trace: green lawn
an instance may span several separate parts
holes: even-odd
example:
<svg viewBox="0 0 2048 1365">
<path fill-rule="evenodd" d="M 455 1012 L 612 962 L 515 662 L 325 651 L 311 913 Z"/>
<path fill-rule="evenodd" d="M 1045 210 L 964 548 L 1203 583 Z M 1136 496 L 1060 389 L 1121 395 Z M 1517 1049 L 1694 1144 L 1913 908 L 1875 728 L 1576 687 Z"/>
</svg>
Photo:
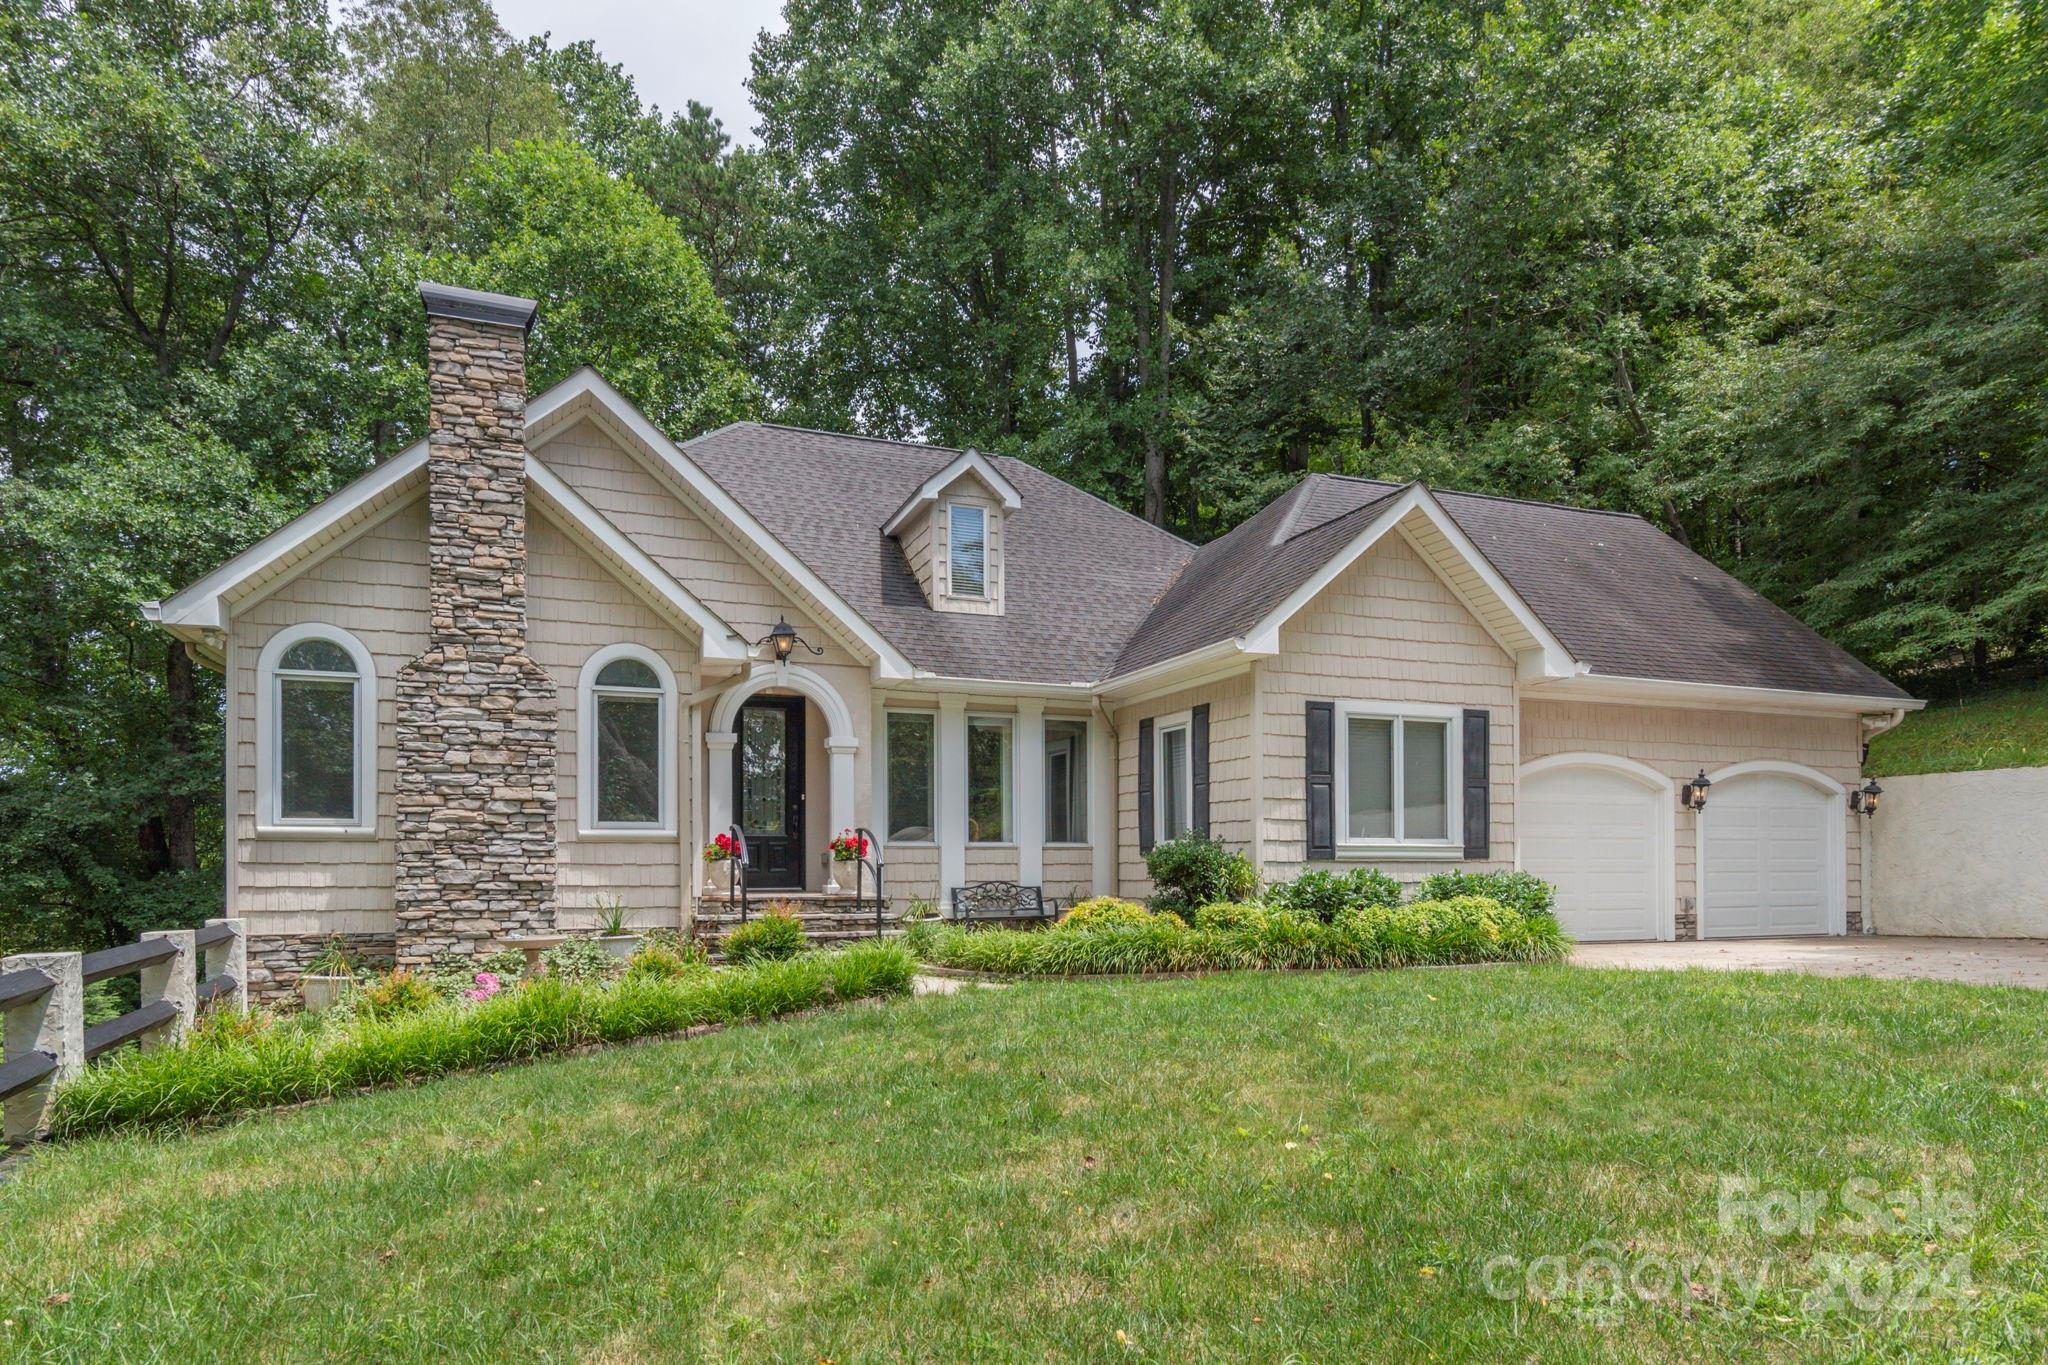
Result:
<svg viewBox="0 0 2048 1365">
<path fill-rule="evenodd" d="M 1880 778 L 1907 774 L 2048 766 L 2048 680 L 2025 686 L 1980 694 L 1957 702 L 1938 702 L 1907 716 L 1900 726 L 1873 739 L 1865 771 Z"/>
<path fill-rule="evenodd" d="M 0 1191 L 0 1353 L 33 1359 L 1102 1360 L 1610 1359 L 2040 1357 L 2048 1338 L 2048 994 L 1924 983 L 1501 967 L 1364 974 L 1240 975 L 1141 983 L 1035 983 L 841 1011 L 374 1094 L 184 1137 L 95 1141 L 42 1152 Z M 1670 1284 L 1668 1266 L 1708 1258 L 1769 1266 L 1753 1304 L 1737 1281 L 1687 1271 L 1671 1295 L 1621 1301 L 1530 1293 L 1511 1262 L 1485 1290 L 1490 1261 L 1574 1255 L 1597 1238 L 1651 1290 Z M 1969 1289 L 1923 1312 L 1828 1310 L 1802 1302 L 1834 1255 L 1866 1254 L 1903 1284 L 1916 1259 L 1967 1258 Z M 1851 1176 L 1970 1201 L 1941 1229 L 1858 1232 L 1838 1198 Z M 1748 1220 L 1722 1231 L 1716 1203 L 1724 1175 L 1823 1196 L 1813 1231 L 1770 1237 Z M 1883 1304 L 1872 1268 L 1859 1293 Z"/>
</svg>

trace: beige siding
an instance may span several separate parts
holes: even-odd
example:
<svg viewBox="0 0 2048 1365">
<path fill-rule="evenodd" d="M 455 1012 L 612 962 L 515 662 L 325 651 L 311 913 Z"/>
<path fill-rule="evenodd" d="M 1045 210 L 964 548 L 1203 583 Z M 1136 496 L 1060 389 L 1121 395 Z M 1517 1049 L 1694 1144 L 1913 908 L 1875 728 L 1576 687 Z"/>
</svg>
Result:
<svg viewBox="0 0 2048 1365">
<path fill-rule="evenodd" d="M 931 574 L 938 591 L 933 604 L 940 611 L 1000 616 L 1004 609 L 1005 581 L 1005 519 L 1001 504 L 986 494 L 984 483 L 972 476 L 963 476 L 940 495 L 929 518 Z M 984 516 L 985 558 L 985 596 L 979 597 L 956 595 L 951 588 L 950 517 L 947 508 L 956 503 L 982 508 Z"/>
<path fill-rule="evenodd" d="M 970 845 L 965 849 L 965 866 L 967 881 L 972 882 L 991 880 L 1017 881 L 1019 873 L 1019 862 L 1016 847 L 1007 845 Z"/>
<path fill-rule="evenodd" d="M 902 548 L 927 602 L 932 602 L 935 596 L 933 548 L 933 514 L 928 510 L 914 518 L 911 526 L 902 540 Z"/>
<path fill-rule="evenodd" d="M 1210 706 L 1210 832 L 1218 839 L 1249 854 L 1252 842 L 1253 800 L 1252 770 L 1251 678 L 1248 672 L 1197 687 L 1126 706 L 1116 710 L 1119 892 L 1134 899 L 1148 897 L 1153 889 L 1139 848 L 1137 814 L 1138 732 L 1142 720 L 1177 714 L 1202 704 Z"/>
<path fill-rule="evenodd" d="M 1792 762 L 1811 768 L 1846 786 L 1860 780 L 1861 730 L 1857 718 L 1785 716 L 1713 710 L 1564 702 L 1524 699 L 1522 758 L 1529 760 L 1564 752 L 1604 753 L 1632 759 L 1679 781 L 1734 763 L 1757 760 Z M 1681 908 L 1689 908 L 1697 896 L 1697 820 L 1688 814 L 1677 817 L 1675 844 L 1676 890 Z M 1862 819 L 1846 816 L 1847 909 L 1853 923 L 1861 911 Z"/>
<path fill-rule="evenodd" d="M 1063 908 L 1093 894 L 1092 849 L 1087 846 L 1046 846 L 1043 857 L 1043 887 L 1046 898 L 1058 901 Z"/>
<path fill-rule="evenodd" d="M 933 845 L 890 845 L 885 850 L 884 855 L 887 890 L 892 907 L 900 913 L 908 908 L 909 902 L 916 897 L 937 903 L 938 896 L 939 850 Z"/>
<path fill-rule="evenodd" d="M 425 650 L 427 625 L 426 504 L 421 498 L 239 613 L 234 622 L 230 687 L 234 718 L 234 782 L 235 913 L 251 918 L 256 934 L 387 933 L 394 929 L 394 689 L 398 670 Z M 256 836 L 256 665 L 263 647 L 278 630 L 310 621 L 336 626 L 354 635 L 372 655 L 377 674 L 378 712 L 375 838 Z"/>
<path fill-rule="evenodd" d="M 637 644 L 658 654 L 677 676 L 681 730 L 681 700 L 697 689 L 696 650 L 678 631 L 542 515 L 529 518 L 529 638 L 531 655 L 555 680 L 559 705 L 557 842 L 559 923 L 565 930 L 592 927 L 599 906 L 617 900 L 643 925 L 678 926 L 692 849 L 690 797 L 696 783 L 689 767 L 690 747 L 678 736 L 676 757 L 682 833 L 658 838 L 581 837 L 578 780 L 583 757 L 578 688 L 584 663 L 602 648 L 621 643 Z"/>
<path fill-rule="evenodd" d="M 1354 564 L 1282 629 L 1279 655 L 1260 665 L 1263 726 L 1265 876 L 1274 881 L 1293 877 L 1306 863 L 1305 702 L 1312 700 L 1439 704 L 1490 712 L 1491 859 L 1481 862 L 1403 860 L 1381 856 L 1366 861 L 1409 883 L 1448 868 L 1510 868 L 1514 862 L 1515 664 L 1422 558 L 1405 541 L 1391 537 Z"/>
</svg>

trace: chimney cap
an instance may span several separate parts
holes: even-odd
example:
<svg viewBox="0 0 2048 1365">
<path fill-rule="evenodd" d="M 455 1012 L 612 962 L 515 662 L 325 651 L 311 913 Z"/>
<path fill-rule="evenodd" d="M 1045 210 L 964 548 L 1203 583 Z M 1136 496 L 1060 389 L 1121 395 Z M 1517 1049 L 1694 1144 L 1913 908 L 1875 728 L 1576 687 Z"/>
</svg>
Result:
<svg viewBox="0 0 2048 1365">
<path fill-rule="evenodd" d="M 417 286 L 428 317 L 446 317 L 480 324 L 513 327 L 530 332 L 538 306 L 535 300 L 517 296 L 498 294 L 421 280 Z"/>
</svg>

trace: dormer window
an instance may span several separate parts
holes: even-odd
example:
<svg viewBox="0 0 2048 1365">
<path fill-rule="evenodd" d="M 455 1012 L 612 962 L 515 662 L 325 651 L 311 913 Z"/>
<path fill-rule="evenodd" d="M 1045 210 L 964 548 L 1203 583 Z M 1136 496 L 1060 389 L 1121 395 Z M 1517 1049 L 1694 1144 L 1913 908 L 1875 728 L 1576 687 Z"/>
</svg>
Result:
<svg viewBox="0 0 2048 1365">
<path fill-rule="evenodd" d="M 950 591 L 956 597 L 983 598 L 987 597 L 987 553 L 986 510 L 978 505 L 956 502 L 948 505 L 949 537 Z"/>
</svg>

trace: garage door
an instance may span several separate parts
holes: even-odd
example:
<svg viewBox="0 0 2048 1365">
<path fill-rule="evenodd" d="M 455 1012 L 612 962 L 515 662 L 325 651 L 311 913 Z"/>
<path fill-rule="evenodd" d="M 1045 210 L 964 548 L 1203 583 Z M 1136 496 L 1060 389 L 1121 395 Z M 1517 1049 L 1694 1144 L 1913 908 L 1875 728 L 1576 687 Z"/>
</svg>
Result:
<svg viewBox="0 0 2048 1365">
<path fill-rule="evenodd" d="M 1626 774 L 1609 769 L 1575 766 L 1547 770 L 1523 779 L 1517 813 L 1522 868 L 1556 884 L 1559 923 L 1580 940 L 1652 939 L 1659 935 L 1664 890 L 1659 857 L 1661 822 L 1672 817 L 1659 793 Z"/>
<path fill-rule="evenodd" d="M 1837 809 L 1830 795 L 1797 778 L 1779 773 L 1752 773 L 1715 782 L 1701 818 L 1700 883 L 1702 937 L 1810 935 L 1829 933 L 1830 910 L 1842 876 L 1830 831 Z"/>
</svg>

